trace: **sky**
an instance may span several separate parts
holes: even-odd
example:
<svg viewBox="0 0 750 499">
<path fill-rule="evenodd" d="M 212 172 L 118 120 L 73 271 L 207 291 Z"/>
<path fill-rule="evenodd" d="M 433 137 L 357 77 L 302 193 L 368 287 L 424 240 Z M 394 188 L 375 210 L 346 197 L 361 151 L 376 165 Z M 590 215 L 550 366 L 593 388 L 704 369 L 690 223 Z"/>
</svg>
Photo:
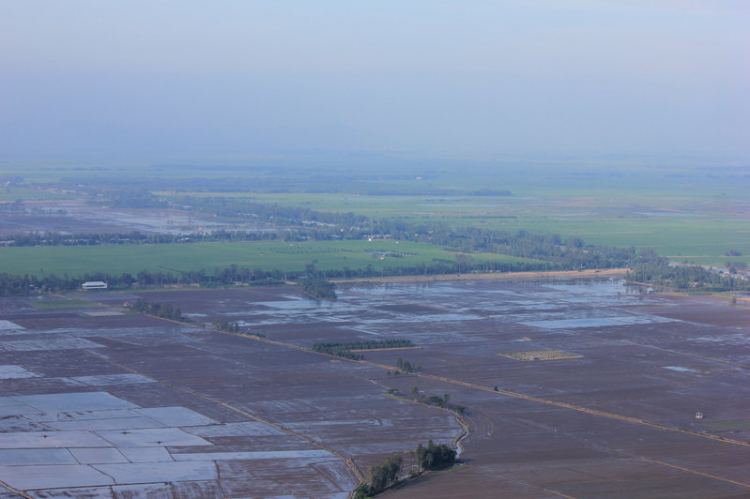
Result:
<svg viewBox="0 0 750 499">
<path fill-rule="evenodd" d="M 432 157 L 490 158 L 561 155 L 750 158 L 750 2 L 743 0 L 479 0 L 374 0 L 370 1 L 248 0 L 0 0 L 0 158 L 146 159 L 243 157 L 261 154 L 387 154 Z"/>
</svg>

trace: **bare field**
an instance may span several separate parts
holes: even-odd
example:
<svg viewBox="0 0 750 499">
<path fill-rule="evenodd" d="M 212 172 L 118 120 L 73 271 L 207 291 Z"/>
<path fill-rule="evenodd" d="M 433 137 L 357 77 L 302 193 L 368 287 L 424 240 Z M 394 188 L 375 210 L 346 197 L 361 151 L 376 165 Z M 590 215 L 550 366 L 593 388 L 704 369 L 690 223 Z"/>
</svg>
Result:
<svg viewBox="0 0 750 499">
<path fill-rule="evenodd" d="M 542 350 L 540 351 L 530 351 L 507 353 L 501 353 L 497 355 L 522 361 L 546 361 L 551 360 L 574 359 L 582 358 L 582 356 L 565 352 L 561 350 Z"/>
<path fill-rule="evenodd" d="M 750 496 L 750 385 L 746 382 L 750 360 L 750 311 L 699 298 L 633 294 L 618 281 L 524 283 L 462 280 L 456 281 L 340 285 L 337 302 L 315 302 L 292 288 L 79 294 L 111 308 L 139 297 L 180 307 L 192 324 L 180 324 L 137 315 L 89 315 L 90 309 L 40 310 L 12 297 L 0 300 L 0 412 L 0 480 L 35 497 L 145 497 L 151 493 L 185 497 L 346 497 L 366 468 L 393 451 L 404 452 L 429 439 L 450 444 L 462 432 L 451 413 L 384 396 L 391 388 L 407 394 L 415 387 L 424 395 L 449 395 L 452 402 L 466 407 L 471 434 L 462 443 L 463 468 L 427 475 L 383 496 L 404 498 L 491 497 L 549 498 L 658 497 L 735 498 Z M 355 362 L 304 351 L 318 341 L 378 340 L 408 337 L 419 349 L 364 351 L 365 361 Z M 266 339 L 253 339 L 205 329 L 216 317 L 239 324 L 245 333 L 263 334 Z M 581 357 L 528 362 L 499 356 L 552 351 Z M 423 368 L 421 373 L 394 375 L 399 357 Z"/>
<path fill-rule="evenodd" d="M 242 227 L 218 223 L 209 217 L 196 216 L 185 211 L 172 209 L 151 209 L 117 208 L 89 204 L 81 200 L 48 200 L 27 202 L 28 206 L 41 213 L 19 214 L 4 214 L 0 219 L 0 236 L 6 236 L 18 233 L 58 233 L 62 234 L 103 233 L 126 233 L 132 231 L 139 231 L 149 233 L 167 233 L 178 234 L 204 230 L 212 230 L 220 228 L 237 228 L 258 229 L 250 224 Z"/>
</svg>

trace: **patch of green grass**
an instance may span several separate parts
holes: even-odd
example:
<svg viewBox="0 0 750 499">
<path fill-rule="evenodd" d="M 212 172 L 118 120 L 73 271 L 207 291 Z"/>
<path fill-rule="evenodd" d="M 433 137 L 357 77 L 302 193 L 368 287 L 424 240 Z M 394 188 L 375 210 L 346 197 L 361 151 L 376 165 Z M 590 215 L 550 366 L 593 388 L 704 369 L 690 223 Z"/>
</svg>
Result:
<svg viewBox="0 0 750 499">
<path fill-rule="evenodd" d="M 63 178 L 86 178 L 86 183 L 112 185 L 119 183 L 151 189 L 155 179 L 181 180 L 172 192 L 164 188 L 172 183 L 160 183 L 160 195 L 180 197 L 184 195 L 249 198 L 262 203 L 275 203 L 333 212 L 352 212 L 376 218 L 397 217 L 417 224 L 442 222 L 454 226 L 469 226 L 579 237 L 588 243 L 653 249 L 675 261 L 722 266 L 725 252 L 738 249 L 744 256 L 730 259 L 750 263 L 750 232 L 744 206 L 747 198 L 747 174 L 739 167 L 695 160 L 663 161 L 627 158 L 603 160 L 568 159 L 527 161 L 500 160 L 496 161 L 412 160 L 393 158 L 332 160 L 309 157 L 226 158 L 218 163 L 204 159 L 207 168 L 153 167 L 144 162 L 79 164 L 72 161 L 9 162 L 3 165 L 4 172 L 44 183 Z M 0 200 L 31 199 L 53 196 L 52 192 L 14 187 L 0 193 Z M 467 194 L 480 190 L 510 190 L 513 196 L 476 196 Z M 184 159 L 185 164 L 201 164 L 199 159 Z M 351 258 L 339 263 L 355 268 Z M 211 269 L 213 256 L 209 256 L 204 266 Z M 364 195 L 370 191 L 387 195 Z M 314 192 L 322 188 L 336 192 Z M 290 191 L 276 193 L 276 187 Z M 214 182 L 223 179 L 227 181 L 220 185 Z M 329 263 L 321 259 L 320 267 Z"/>
<path fill-rule="evenodd" d="M 42 300 L 32 300 L 27 303 L 38 309 L 45 310 L 62 310 L 67 309 L 90 308 L 100 308 L 102 305 L 84 300 L 74 299 L 46 299 Z"/>
<path fill-rule="evenodd" d="M 741 419 L 737 420 L 728 420 L 707 422 L 703 422 L 705 425 L 716 430 L 733 431 L 739 431 L 750 430 L 750 419 Z"/>
<path fill-rule="evenodd" d="M 21 201 L 40 200 L 71 199 L 75 197 L 70 194 L 66 194 L 53 189 L 38 189 L 12 186 L 14 187 L 0 187 L 0 202 L 7 202 L 21 200 Z"/>
<path fill-rule="evenodd" d="M 266 241 L 262 242 L 107 246 L 13 247 L 0 247 L 0 271 L 16 274 L 66 274 L 73 276 L 96 272 L 115 274 L 128 272 L 134 275 L 142 270 L 167 272 L 171 270 L 184 271 L 204 269 L 209 272 L 235 264 L 244 267 L 287 271 L 304 270 L 306 264 L 313 262 L 319 270 L 350 268 L 355 270 L 369 265 L 376 270 L 392 267 L 410 267 L 423 263 L 432 263 L 433 259 L 455 260 L 456 254 L 435 245 L 389 240 L 373 241 L 295 242 Z M 511 262 L 532 260 L 497 254 L 471 254 L 475 262 Z M 390 256 L 380 257 L 383 251 L 401 254 L 401 258 Z"/>
<path fill-rule="evenodd" d="M 676 262 L 692 262 L 700 264 L 722 266 L 726 259 L 750 263 L 750 231 L 748 219 L 735 216 L 730 205 L 713 199 L 707 194 L 701 205 L 694 205 L 681 198 L 634 197 L 634 193 L 610 193 L 614 198 L 577 197 L 561 189 L 549 197 L 483 196 L 362 196 L 343 194 L 260 194 L 253 196 L 260 202 L 300 206 L 321 211 L 353 212 L 376 218 L 400 217 L 414 223 L 446 223 L 452 226 L 469 226 L 515 232 L 522 230 L 543 234 L 556 233 L 564 237 L 579 237 L 587 243 L 623 247 L 650 248 Z M 730 250 L 741 251 L 742 257 L 723 257 Z"/>
</svg>

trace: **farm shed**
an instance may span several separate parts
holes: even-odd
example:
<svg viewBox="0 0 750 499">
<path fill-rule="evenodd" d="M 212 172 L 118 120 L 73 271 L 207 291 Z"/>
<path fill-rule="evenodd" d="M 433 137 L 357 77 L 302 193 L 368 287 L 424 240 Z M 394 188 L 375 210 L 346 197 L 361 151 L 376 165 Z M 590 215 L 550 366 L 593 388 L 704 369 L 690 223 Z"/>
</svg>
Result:
<svg viewBox="0 0 750 499">
<path fill-rule="evenodd" d="M 100 281 L 88 281 L 81 284 L 81 289 L 86 290 L 106 290 L 108 286 L 106 282 Z"/>
</svg>

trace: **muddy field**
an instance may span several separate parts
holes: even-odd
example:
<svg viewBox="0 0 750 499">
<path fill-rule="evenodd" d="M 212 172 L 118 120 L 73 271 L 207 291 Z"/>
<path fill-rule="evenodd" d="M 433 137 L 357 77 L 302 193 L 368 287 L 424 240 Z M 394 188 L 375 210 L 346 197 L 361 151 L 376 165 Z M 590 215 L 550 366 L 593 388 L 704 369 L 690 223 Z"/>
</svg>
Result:
<svg viewBox="0 0 750 499">
<path fill-rule="evenodd" d="M 461 442 L 462 468 L 421 477 L 384 497 L 656 498 L 661 497 L 732 498 L 750 497 L 750 348 L 750 311 L 693 298 L 638 294 L 616 281 L 583 284 L 457 281 L 449 282 L 340 285 L 338 302 L 315 302 L 292 288 L 80 294 L 110 308 L 38 308 L 17 297 L 0 301 L 0 481 L 33 497 L 149 497 L 347 497 L 367 467 L 391 452 L 405 452 L 428 440 L 452 444 L 463 432 L 453 413 L 384 396 L 391 390 L 444 396 L 466 408 L 471 434 Z M 407 337 L 419 348 L 368 352 L 360 363 L 304 351 L 318 341 L 378 340 Z M 140 298 L 181 307 L 190 325 L 125 313 L 117 307 Z M 260 340 L 213 331 L 203 327 L 220 318 L 240 325 L 244 333 L 264 335 Z M 423 368 L 418 374 L 394 374 L 399 357 Z"/>
<path fill-rule="evenodd" d="M 5 237 L 20 233 L 47 233 L 70 234 L 105 233 L 125 233 L 133 231 L 148 233 L 173 234 L 182 234 L 223 229 L 242 230 L 259 230 L 256 225 L 249 223 L 234 223 L 220 222 L 208 216 L 198 216 L 186 211 L 171 209 L 139 209 L 117 208 L 87 204 L 83 201 L 56 200 L 27 202 L 29 213 L 20 214 L 8 213 L 0 215 L 0 237 Z"/>
</svg>

